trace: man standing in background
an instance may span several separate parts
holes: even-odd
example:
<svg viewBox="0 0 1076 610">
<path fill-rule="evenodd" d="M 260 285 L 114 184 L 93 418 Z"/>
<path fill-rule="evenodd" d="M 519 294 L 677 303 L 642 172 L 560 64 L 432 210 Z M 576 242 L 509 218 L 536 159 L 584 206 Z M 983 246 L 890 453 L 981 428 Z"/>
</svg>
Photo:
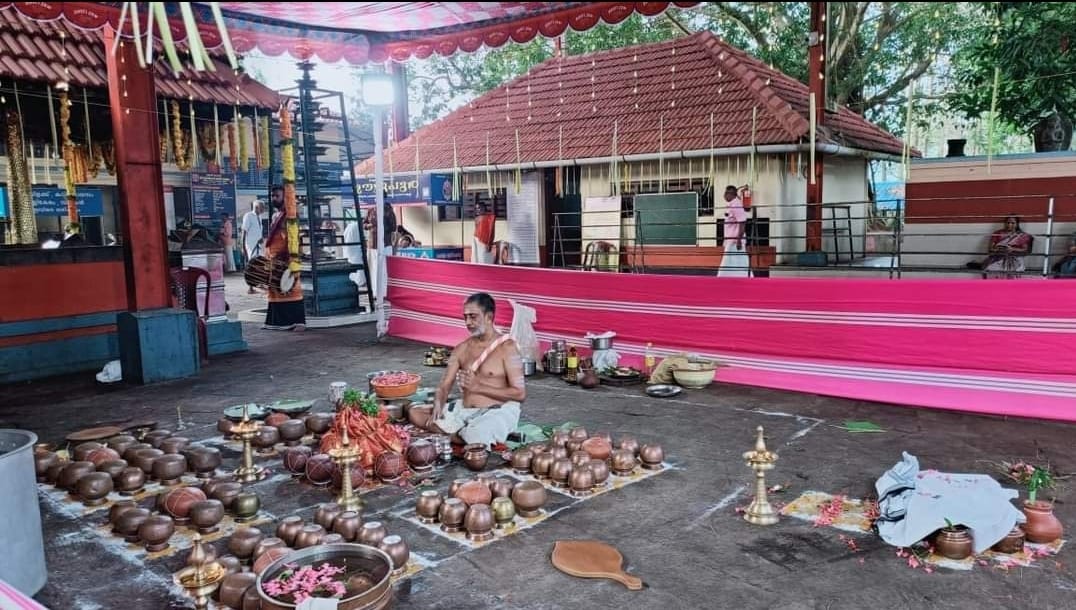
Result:
<svg viewBox="0 0 1076 610">
<path fill-rule="evenodd" d="M 495 236 L 495 229 L 496 217 L 493 211 L 482 202 L 475 202 L 475 226 L 471 260 L 476 263 L 485 264 L 492 264 L 494 260 L 493 247 Z"/>
<path fill-rule="evenodd" d="M 259 255 L 263 236 L 261 219 L 260 217 L 264 210 L 264 204 L 259 200 L 255 200 L 253 204 L 253 209 L 244 214 L 241 224 L 241 242 L 244 248 L 245 264 L 249 264 L 250 260 Z M 253 287 L 249 287 L 248 294 L 256 294 L 256 290 Z"/>
<path fill-rule="evenodd" d="M 235 245 L 234 230 L 234 226 L 230 215 L 226 212 L 221 212 L 221 219 L 222 224 L 220 232 L 220 240 L 223 246 L 224 254 L 224 269 L 225 273 L 231 273 L 236 271 L 234 245 Z"/>
</svg>

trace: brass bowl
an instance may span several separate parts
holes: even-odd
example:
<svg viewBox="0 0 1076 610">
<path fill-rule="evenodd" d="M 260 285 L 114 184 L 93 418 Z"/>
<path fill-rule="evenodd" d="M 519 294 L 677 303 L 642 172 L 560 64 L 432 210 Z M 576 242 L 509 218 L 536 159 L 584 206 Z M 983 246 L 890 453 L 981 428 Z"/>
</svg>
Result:
<svg viewBox="0 0 1076 610">
<path fill-rule="evenodd" d="M 617 448 L 631 451 L 634 456 L 638 456 L 639 446 L 638 442 L 633 436 L 624 435 L 619 438 L 616 446 Z"/>
<path fill-rule="evenodd" d="M 122 500 L 114 503 L 109 510 L 109 523 L 113 525 L 113 528 L 121 515 L 125 512 L 140 507 L 134 500 Z M 115 533 L 114 528 L 112 533 Z"/>
<path fill-rule="evenodd" d="M 126 511 L 120 515 L 114 526 L 115 533 L 124 537 L 125 541 L 131 543 L 135 543 L 139 541 L 139 528 L 151 515 L 149 510 L 142 508 L 135 508 Z"/>
<path fill-rule="evenodd" d="M 219 449 L 211 447 L 196 447 L 187 452 L 187 459 L 190 469 L 194 471 L 199 479 L 208 479 L 212 477 L 216 470 L 222 464 L 221 454 Z"/>
<path fill-rule="evenodd" d="M 585 428 L 581 426 L 577 426 L 572 428 L 569 432 L 569 436 L 571 440 L 585 441 L 589 436 Z"/>
<path fill-rule="evenodd" d="M 660 445 L 652 444 L 645 444 L 640 447 L 639 454 L 639 458 L 643 468 L 654 470 L 660 469 L 664 458 L 664 452 Z"/>
<path fill-rule="evenodd" d="M 163 486 L 173 486 L 179 483 L 180 479 L 187 469 L 187 464 L 186 459 L 182 455 L 174 454 L 165 454 L 154 460 L 152 465 L 153 477 L 159 481 Z"/>
<path fill-rule="evenodd" d="M 326 562 L 345 563 L 350 568 L 361 568 L 367 576 L 360 581 L 368 587 L 352 593 L 337 601 L 337 610 L 375 609 L 388 607 L 392 604 L 393 592 L 391 581 L 394 559 L 380 549 L 362 545 L 346 544 L 321 545 L 290 553 L 265 566 L 256 579 L 255 588 L 261 603 L 261 610 L 295 610 L 297 605 L 271 598 L 264 590 L 264 583 L 276 579 L 291 563 L 299 566 L 318 565 Z M 360 582 L 357 578 L 347 582 Z"/>
<path fill-rule="evenodd" d="M 563 458 L 555 461 L 550 469 L 550 477 L 555 485 L 559 487 L 566 487 L 568 483 L 573 467 L 571 460 Z"/>
<path fill-rule="evenodd" d="M 544 479 L 549 477 L 549 471 L 553 463 L 556 459 L 552 453 L 548 452 L 544 452 L 535 456 L 531 464 L 533 474 L 539 478 Z"/>
<path fill-rule="evenodd" d="M 249 493 L 241 493 L 234 499 L 231 507 L 237 523 L 245 523 L 255 519 L 260 509 L 260 499 L 256 493 L 251 492 Z"/>
<path fill-rule="evenodd" d="M 326 432 L 331 428 L 333 421 L 333 415 L 328 413 L 314 413 L 307 417 L 305 422 L 308 431 L 318 437 Z"/>
<path fill-rule="evenodd" d="M 113 437 L 107 441 L 107 446 L 115 451 L 122 456 L 127 449 L 139 443 L 132 435 L 119 435 L 114 437 Z"/>
<path fill-rule="evenodd" d="M 288 551 L 288 545 L 281 539 L 277 537 L 264 537 L 255 545 L 251 555 L 251 559 L 256 561 L 263 555 L 272 549 L 283 549 L 284 551 Z"/>
<path fill-rule="evenodd" d="M 191 524 L 195 526 L 201 534 L 210 534 L 219 530 L 218 524 L 223 519 L 225 512 L 223 505 L 219 500 L 213 499 L 210 499 L 198 502 L 191 506 L 189 513 Z"/>
<path fill-rule="evenodd" d="M 158 449 L 152 448 L 147 449 L 140 449 L 134 452 L 133 459 L 126 460 L 133 465 L 143 470 L 147 477 L 151 477 L 153 470 L 153 464 L 155 460 L 164 455 L 164 453 Z"/>
<path fill-rule="evenodd" d="M 496 497 L 491 505 L 491 509 L 493 513 L 497 528 L 503 528 L 514 520 L 516 513 L 515 505 L 511 499 L 507 497 Z"/>
<path fill-rule="evenodd" d="M 128 496 L 137 494 L 143 489 L 145 482 L 145 474 L 140 468 L 129 466 L 122 470 L 118 475 L 114 477 L 114 488 L 122 495 Z"/>
<path fill-rule="evenodd" d="M 212 487 L 212 497 L 221 501 L 227 511 L 235 512 L 234 504 L 236 499 L 242 491 L 242 484 L 232 481 L 226 481 Z"/>
<path fill-rule="evenodd" d="M 573 453 L 570 458 L 573 468 L 581 467 L 587 465 L 592 459 L 589 453 L 583 450 L 580 450 Z"/>
<path fill-rule="evenodd" d="M 121 457 L 134 467 L 134 459 L 137 452 L 144 449 L 152 449 L 153 447 L 146 443 L 138 443 L 129 446 L 121 453 Z"/>
<path fill-rule="evenodd" d="M 88 455 L 93 451 L 97 449 L 105 448 L 105 445 L 97 442 L 86 442 L 80 444 L 75 447 L 72 454 L 74 461 L 88 461 Z"/>
<path fill-rule="evenodd" d="M 594 478 L 588 462 L 588 464 L 574 468 L 571 473 L 569 481 L 572 495 L 579 496 L 589 495 L 592 491 L 594 484 Z"/>
<path fill-rule="evenodd" d="M 589 467 L 594 478 L 594 487 L 596 488 L 604 485 L 609 476 L 610 472 L 609 465 L 605 460 L 594 459 L 589 462 Z"/>
<path fill-rule="evenodd" d="M 162 440 L 158 448 L 166 454 L 177 454 L 190 445 L 190 438 L 174 436 Z"/>
<path fill-rule="evenodd" d="M 633 472 L 636 465 L 636 458 L 632 451 L 625 449 L 618 449 L 613 452 L 611 456 L 611 468 L 614 473 L 620 476 L 625 476 L 629 475 Z"/>
<path fill-rule="evenodd" d="M 128 466 L 127 461 L 120 459 L 116 460 L 111 460 L 100 463 L 97 467 L 97 471 L 107 474 L 115 480 Z"/>
<path fill-rule="evenodd" d="M 154 515 L 147 518 L 140 526 L 138 530 L 138 537 L 145 545 L 147 552 L 159 552 L 168 548 L 169 544 L 169 540 L 175 531 L 175 525 L 172 518 L 162 515 Z"/>
<path fill-rule="evenodd" d="M 57 486 L 73 493 L 76 491 L 78 482 L 82 477 L 90 473 L 95 472 L 95 467 L 92 462 L 84 461 L 67 462 L 57 480 Z"/>
<path fill-rule="evenodd" d="M 507 498 L 511 496 L 512 489 L 516 483 L 512 480 L 506 479 L 497 479 L 490 483 L 490 488 L 493 498 L 503 497 Z"/>
<path fill-rule="evenodd" d="M 287 447 L 295 447 L 299 445 L 302 438 L 306 433 L 306 426 L 305 422 L 299 419 L 288 419 L 278 426 L 280 437 L 284 442 Z"/>
</svg>

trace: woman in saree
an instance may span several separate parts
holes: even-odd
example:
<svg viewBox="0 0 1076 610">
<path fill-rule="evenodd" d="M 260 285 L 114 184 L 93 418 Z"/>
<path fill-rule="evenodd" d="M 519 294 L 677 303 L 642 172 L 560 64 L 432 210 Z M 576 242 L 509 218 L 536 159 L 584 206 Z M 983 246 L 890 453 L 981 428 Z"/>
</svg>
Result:
<svg viewBox="0 0 1076 610">
<path fill-rule="evenodd" d="M 1005 227 L 994 232 L 991 237 L 990 246 L 990 253 L 983 265 L 983 277 L 989 279 L 1005 278 L 1010 279 L 1018 277 L 1025 271 L 1024 257 L 1030 252 L 1033 239 L 1031 235 L 1021 230 L 1019 217 L 1010 216 L 1005 219 Z"/>
<path fill-rule="evenodd" d="M 279 285 L 271 282 L 268 291 L 268 307 L 264 329 L 305 331 L 305 308 L 299 272 L 292 275 L 294 283 L 288 292 L 281 292 Z M 271 204 L 274 213 L 272 224 L 265 242 L 265 256 L 271 260 L 280 260 L 286 264 L 289 260 L 283 190 L 281 187 L 274 187 L 271 196 Z"/>
</svg>

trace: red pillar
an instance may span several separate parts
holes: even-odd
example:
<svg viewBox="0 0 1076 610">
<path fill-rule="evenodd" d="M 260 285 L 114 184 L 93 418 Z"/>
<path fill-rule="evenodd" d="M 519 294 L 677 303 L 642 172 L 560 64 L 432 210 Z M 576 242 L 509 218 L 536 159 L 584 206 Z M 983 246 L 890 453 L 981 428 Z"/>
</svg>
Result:
<svg viewBox="0 0 1076 610">
<path fill-rule="evenodd" d="M 815 114 L 816 130 L 821 130 L 825 117 L 826 95 L 826 83 L 825 79 L 826 61 L 825 53 L 828 43 L 826 19 L 827 2 L 811 2 L 810 25 L 810 37 L 808 50 L 809 58 L 809 90 L 815 99 Z M 806 197 L 807 208 L 806 251 L 822 251 L 822 215 L 824 162 L 822 155 L 816 152 L 813 167 L 813 181 L 809 173 Z"/>
<path fill-rule="evenodd" d="M 115 145 L 115 157 L 124 247 L 128 311 L 140 311 L 170 307 L 171 301 L 168 279 L 166 228 L 155 90 L 152 69 L 140 68 L 133 44 L 125 44 L 112 53 L 115 31 L 106 26 L 104 38 L 112 123 Z"/>
</svg>

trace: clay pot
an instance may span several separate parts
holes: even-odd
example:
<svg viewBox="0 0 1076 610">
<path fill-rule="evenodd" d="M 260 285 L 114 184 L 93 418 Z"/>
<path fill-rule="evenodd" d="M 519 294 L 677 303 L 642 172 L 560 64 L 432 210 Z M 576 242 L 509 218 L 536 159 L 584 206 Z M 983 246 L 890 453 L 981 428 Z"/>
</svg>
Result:
<svg viewBox="0 0 1076 610">
<path fill-rule="evenodd" d="M 237 557 L 244 564 L 249 563 L 251 557 L 256 547 L 265 537 L 263 533 L 259 529 L 251 527 L 238 527 L 231 536 L 228 543 L 228 550 Z"/>
<path fill-rule="evenodd" d="M 589 436 L 585 428 L 581 426 L 577 426 L 572 428 L 569 432 L 569 438 L 572 440 L 585 441 Z"/>
<path fill-rule="evenodd" d="M 605 460 L 595 459 L 590 461 L 589 466 L 594 479 L 594 487 L 602 486 L 607 481 L 610 472 L 608 464 Z"/>
<path fill-rule="evenodd" d="M 512 468 L 516 473 L 523 474 L 529 473 L 534 455 L 533 451 L 526 449 L 519 449 L 512 454 L 511 463 Z"/>
<path fill-rule="evenodd" d="M 181 455 L 175 454 L 166 454 L 156 459 L 153 463 L 153 477 L 161 482 L 162 485 L 169 486 L 178 484 L 180 479 L 187 469 L 187 465 L 186 458 Z"/>
<path fill-rule="evenodd" d="M 442 524 L 441 528 L 443 531 L 451 533 L 460 531 L 467 511 L 467 505 L 461 500 L 457 498 L 448 498 L 442 504 L 439 510 L 438 518 Z"/>
<path fill-rule="evenodd" d="M 465 464 L 471 471 L 480 471 L 486 467 L 488 461 L 489 451 L 484 445 L 478 444 L 466 445 L 463 456 Z"/>
<path fill-rule="evenodd" d="M 98 464 L 97 471 L 107 474 L 114 479 L 128 467 L 127 462 L 121 459 L 111 460 Z"/>
<path fill-rule="evenodd" d="M 88 461 L 88 455 L 93 451 L 98 449 L 107 448 L 99 442 L 86 442 L 80 444 L 75 447 L 72 454 L 74 461 Z"/>
<path fill-rule="evenodd" d="M 193 505 L 207 499 L 202 489 L 194 487 L 180 487 L 167 492 L 163 495 L 161 506 L 165 512 L 172 516 L 177 524 L 186 524 L 189 520 L 189 513 Z"/>
<path fill-rule="evenodd" d="M 119 435 L 114 437 L 113 437 L 107 441 L 107 446 L 115 451 L 122 456 L 128 448 L 139 443 L 133 436 L 127 435 Z"/>
<path fill-rule="evenodd" d="M 406 461 L 401 454 L 393 452 L 383 452 L 375 458 L 374 467 L 374 471 L 377 477 L 384 482 L 392 482 L 398 479 L 406 468 Z"/>
<path fill-rule="evenodd" d="M 231 510 L 235 517 L 236 522 L 241 523 L 252 521 L 258 514 L 260 507 L 260 500 L 258 494 L 251 492 L 246 493 L 241 493 L 232 501 Z"/>
<path fill-rule="evenodd" d="M 416 514 L 420 522 L 429 524 L 437 521 L 437 516 L 443 500 L 439 492 L 435 490 L 422 491 L 416 503 Z"/>
<path fill-rule="evenodd" d="M 314 522 L 321 526 L 327 531 L 331 531 L 333 523 L 337 516 L 344 511 L 343 507 L 336 503 L 327 503 L 319 506 L 316 510 L 314 516 Z"/>
<path fill-rule="evenodd" d="M 504 497 L 510 497 L 513 488 L 516 483 L 512 480 L 506 479 L 496 479 L 490 483 L 490 488 L 493 498 Z"/>
<path fill-rule="evenodd" d="M 570 475 L 569 482 L 573 495 L 586 495 L 590 493 L 594 484 L 594 478 L 592 472 L 589 467 L 589 462 L 573 469 Z"/>
<path fill-rule="evenodd" d="M 643 468 L 650 469 L 660 469 L 664 456 L 664 452 L 660 445 L 650 444 L 645 444 L 640 447 L 639 454 L 639 458 L 642 464 Z"/>
<path fill-rule="evenodd" d="M 288 447 L 294 447 L 299 445 L 301 440 L 306 433 L 306 425 L 302 420 L 296 419 L 287 419 L 278 426 L 279 433 L 280 437 Z"/>
<path fill-rule="evenodd" d="M 550 468 L 555 460 L 553 454 L 549 452 L 545 452 L 535 456 L 531 463 L 531 468 L 534 475 L 540 478 L 548 478 Z"/>
<path fill-rule="evenodd" d="M 275 533 L 277 537 L 284 541 L 286 545 L 293 547 L 296 535 L 302 530 L 304 523 L 301 517 L 295 516 L 290 516 L 283 519 L 278 525 Z"/>
<path fill-rule="evenodd" d="M 233 504 L 235 500 L 242 491 L 242 485 L 236 482 L 221 482 L 212 488 L 212 497 L 220 501 L 228 512 L 234 510 Z"/>
<path fill-rule="evenodd" d="M 226 576 L 220 585 L 218 595 L 220 603 L 228 608 L 235 609 L 241 609 L 242 599 L 247 590 L 253 588 L 257 579 L 257 575 L 253 572 L 241 572 Z"/>
<path fill-rule="evenodd" d="M 632 452 L 633 456 L 637 456 L 639 449 L 639 443 L 634 437 L 625 435 L 619 438 L 617 444 L 617 448 L 627 450 Z"/>
<path fill-rule="evenodd" d="M 571 439 L 566 442 L 564 446 L 569 456 L 577 452 L 581 451 L 582 445 L 584 441 L 579 440 L 575 439 Z"/>
<path fill-rule="evenodd" d="M 139 539 L 139 529 L 144 522 L 149 518 L 151 514 L 149 510 L 142 508 L 135 508 L 124 512 L 120 515 L 114 526 L 114 531 L 119 535 L 123 536 L 125 540 L 130 543 L 136 543 Z"/>
<path fill-rule="evenodd" d="M 138 535 L 148 552 L 157 552 L 165 550 L 169 546 L 168 541 L 175 531 L 175 525 L 171 517 L 160 515 L 154 515 L 146 519 L 139 528 Z"/>
<path fill-rule="evenodd" d="M 312 453 L 311 448 L 303 446 L 289 448 L 285 453 L 282 462 L 285 469 L 293 475 L 301 475 L 305 472 L 305 468 L 308 460 Z"/>
<path fill-rule="evenodd" d="M 154 430 L 144 435 L 143 442 L 150 444 L 151 447 L 159 449 L 161 442 L 168 437 L 172 436 L 172 432 L 168 430 Z"/>
<path fill-rule="evenodd" d="M 277 428 L 270 426 L 261 426 L 256 435 L 251 441 L 253 446 L 258 448 L 258 453 L 263 454 L 271 454 L 276 444 L 280 442 L 280 434 Z"/>
<path fill-rule="evenodd" d="M 85 461 L 89 461 L 95 464 L 95 466 L 107 461 L 120 460 L 120 455 L 114 450 L 107 447 L 99 447 L 88 452 L 85 456 Z"/>
<path fill-rule="evenodd" d="M 512 497 L 513 502 L 519 515 L 525 517 L 537 517 L 540 513 L 540 508 L 546 503 L 547 497 L 547 493 L 544 486 L 536 481 L 525 481 L 516 485 L 513 490 Z"/>
<path fill-rule="evenodd" d="M 323 486 L 328 485 L 331 481 L 335 465 L 332 461 L 330 456 L 326 454 L 316 454 L 307 459 L 305 470 L 306 477 L 309 482 L 317 486 Z"/>
<path fill-rule="evenodd" d="M 491 505 L 491 509 L 498 529 L 503 528 L 508 524 L 513 522 L 516 513 L 515 506 L 511 499 L 507 497 L 495 497 Z"/>
<path fill-rule="evenodd" d="M 344 511 L 337 516 L 333 523 L 332 531 L 337 534 L 343 537 L 344 541 L 349 542 L 355 541 L 362 524 L 362 520 L 360 514 L 355 511 Z"/>
<path fill-rule="evenodd" d="M 437 458 L 437 450 L 434 444 L 424 439 L 419 439 L 412 442 L 408 448 L 406 454 L 409 465 L 416 472 L 425 472 L 431 470 Z"/>
<path fill-rule="evenodd" d="M 95 471 L 95 467 L 93 463 L 86 461 L 76 461 L 74 462 L 68 462 L 61 471 L 57 479 L 57 487 L 67 490 L 74 493 L 79 479 L 88 474 Z"/>
<path fill-rule="evenodd" d="M 222 460 L 220 451 L 216 448 L 206 447 L 198 447 L 187 452 L 187 460 L 189 468 L 194 471 L 199 479 L 207 479 L 213 476 L 216 470 L 221 464 Z"/>
<path fill-rule="evenodd" d="M 624 449 L 614 450 L 611 456 L 611 468 L 614 473 L 621 476 L 625 476 L 632 473 L 636 465 L 636 459 L 634 455 L 630 450 Z"/>
<path fill-rule="evenodd" d="M 108 474 L 100 472 L 93 472 L 84 475 L 79 480 L 77 484 L 77 491 L 79 496 L 86 506 L 98 506 L 105 503 L 107 496 L 113 489 L 113 480 Z"/>
<path fill-rule="evenodd" d="M 1051 503 L 1040 501 L 1032 502 L 1028 501 L 1024 503 L 1023 511 L 1028 521 L 1022 527 L 1026 535 L 1027 541 L 1035 543 L 1049 543 L 1061 538 L 1063 531 L 1063 526 L 1053 513 L 1053 507 Z"/>
<path fill-rule="evenodd" d="M 399 535 L 391 535 L 385 537 L 377 547 L 387 554 L 392 559 L 393 573 L 396 574 L 402 573 L 406 567 L 409 557 L 409 549 L 405 541 Z"/>
<path fill-rule="evenodd" d="M 360 528 L 356 537 L 357 543 L 377 548 L 387 535 L 387 530 L 383 523 L 376 521 L 371 521 L 363 524 Z"/>
<path fill-rule="evenodd" d="M 350 467 L 352 489 L 358 489 L 363 485 L 366 479 L 366 473 L 360 462 L 354 462 Z M 332 481 L 332 488 L 340 490 L 343 484 L 343 474 L 341 468 L 337 467 L 333 470 Z"/>
<path fill-rule="evenodd" d="M 1025 537 L 1025 533 L 1023 529 L 1017 525 L 1001 540 L 992 547 L 992 550 L 1002 553 L 1011 554 L 1019 553 L 1024 549 Z"/>
<path fill-rule="evenodd" d="M 277 537 L 264 537 L 255 545 L 251 557 L 255 561 L 259 559 L 268 552 L 273 549 L 282 549 L 286 552 L 291 550 L 287 548 L 288 545 L 281 539 Z"/>
<path fill-rule="evenodd" d="M 480 481 L 474 480 L 465 483 L 459 487 L 454 496 L 460 499 L 469 506 L 477 504 L 489 504 L 492 499 L 492 494 L 488 485 Z"/>
<path fill-rule="evenodd" d="M 196 527 L 201 534 L 208 534 L 213 533 L 219 530 L 218 524 L 223 519 L 225 511 L 223 505 L 219 500 L 214 499 L 210 499 L 195 503 L 190 508 L 189 515 L 191 523 Z"/>
<path fill-rule="evenodd" d="M 118 520 L 119 516 L 128 511 L 140 507 L 134 500 L 122 500 L 114 503 L 109 510 L 109 523 L 114 526 Z"/>
<path fill-rule="evenodd" d="M 315 413 L 307 416 L 305 423 L 308 431 L 318 437 L 326 432 L 331 428 L 333 421 L 333 415 L 328 413 Z"/>
<path fill-rule="evenodd" d="M 596 438 L 592 437 L 582 443 L 582 449 L 593 459 L 604 460 L 609 458 L 612 450 L 611 444 L 602 438 Z"/>
<path fill-rule="evenodd" d="M 570 458 L 573 468 L 578 468 L 589 464 L 592 458 L 588 452 L 581 450 L 573 453 Z"/>
<path fill-rule="evenodd" d="M 550 469 L 550 477 L 555 485 L 559 487 L 566 487 L 573 468 L 572 461 L 566 458 L 555 460 Z"/>
<path fill-rule="evenodd" d="M 485 541 L 493 538 L 492 530 L 494 525 L 494 517 L 489 505 L 485 504 L 474 504 L 469 507 L 465 516 L 464 527 L 467 532 L 467 539 L 474 541 Z"/>
<path fill-rule="evenodd" d="M 554 432 L 550 440 L 550 444 L 549 446 L 550 450 L 560 447 L 564 447 L 566 442 L 571 439 L 568 431 L 559 430 Z"/>
<path fill-rule="evenodd" d="M 140 492 L 143 488 L 145 483 L 145 474 L 140 468 L 129 466 L 121 471 L 118 475 L 114 477 L 114 488 L 122 495 L 133 495 Z"/>
<path fill-rule="evenodd" d="M 266 568 L 278 559 L 291 553 L 293 550 L 285 547 L 274 547 L 266 550 L 255 558 L 252 568 L 252 573 L 256 575 L 259 574 Z"/>
<path fill-rule="evenodd" d="M 50 464 L 47 468 L 45 475 L 46 482 L 58 486 L 58 481 L 59 477 L 62 472 L 70 462 L 60 459 L 57 455 L 57 460 Z"/>
<path fill-rule="evenodd" d="M 225 438 L 229 438 L 232 434 L 232 429 L 234 426 L 234 422 L 233 422 L 227 418 L 220 418 L 217 423 L 217 429 Z"/>
<path fill-rule="evenodd" d="M 935 538 L 934 543 L 936 552 L 945 557 L 956 560 L 962 560 L 968 557 L 972 554 L 973 546 L 973 542 L 969 532 L 964 526 L 957 526 L 953 529 L 944 529 L 939 532 Z"/>
<path fill-rule="evenodd" d="M 456 497 L 456 492 L 466 483 L 467 483 L 473 479 L 455 479 L 450 485 L 447 493 L 448 497 Z"/>
<path fill-rule="evenodd" d="M 318 545 L 326 533 L 325 529 L 321 525 L 309 524 L 302 527 L 295 537 L 293 548 L 300 549 Z"/>
<path fill-rule="evenodd" d="M 141 468 L 148 478 L 152 475 L 153 462 L 165 454 L 161 451 L 153 448 L 148 449 L 140 449 L 134 452 L 133 459 L 127 459 L 127 461 L 136 467 Z"/>
<path fill-rule="evenodd" d="M 158 448 L 166 454 L 177 454 L 190 445 L 190 438 L 174 436 L 162 440 Z"/>
<path fill-rule="evenodd" d="M 288 414 L 276 412 L 271 414 L 264 421 L 265 426 L 278 427 L 283 423 L 289 420 L 291 418 Z M 305 432 L 305 422 L 304 424 L 304 434 Z"/>
<path fill-rule="evenodd" d="M 35 473 L 38 481 L 43 483 L 46 479 L 46 475 L 49 467 L 59 462 L 59 458 L 55 452 L 45 450 L 43 451 L 35 452 L 34 456 L 35 466 Z"/>
</svg>

